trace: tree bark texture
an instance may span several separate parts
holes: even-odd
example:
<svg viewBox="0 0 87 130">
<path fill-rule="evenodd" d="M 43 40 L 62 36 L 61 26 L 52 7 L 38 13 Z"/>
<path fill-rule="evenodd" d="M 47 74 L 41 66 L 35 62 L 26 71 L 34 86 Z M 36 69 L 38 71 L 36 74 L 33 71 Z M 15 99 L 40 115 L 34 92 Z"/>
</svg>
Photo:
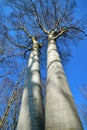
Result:
<svg viewBox="0 0 87 130">
<path fill-rule="evenodd" d="M 50 34 L 49 33 L 48 42 L 47 60 L 47 77 L 46 98 L 46 102 L 45 119 L 45 130 L 83 130 L 83 128 L 77 112 L 72 95 L 70 91 L 70 89 L 66 79 L 62 64 L 56 47 L 55 40 L 54 40 L 52 35 Z"/>
<path fill-rule="evenodd" d="M 39 48 L 37 40 L 34 38 L 32 38 L 33 42 L 33 49 L 30 55 L 29 61 L 28 64 L 28 68 L 26 74 L 27 72 L 25 87 L 23 93 L 22 101 L 20 111 L 18 123 L 17 128 L 17 130 L 44 130 L 44 120 L 43 107 L 42 102 L 41 85 L 40 80 L 39 65 L 38 50 Z"/>
</svg>

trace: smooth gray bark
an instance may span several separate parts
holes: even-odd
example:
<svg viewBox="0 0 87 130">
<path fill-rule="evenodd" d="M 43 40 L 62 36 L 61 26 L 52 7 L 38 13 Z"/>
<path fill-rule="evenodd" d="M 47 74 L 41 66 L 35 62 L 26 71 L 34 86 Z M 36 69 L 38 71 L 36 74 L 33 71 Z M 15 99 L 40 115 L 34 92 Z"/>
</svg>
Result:
<svg viewBox="0 0 87 130">
<path fill-rule="evenodd" d="M 72 95 L 70 91 L 69 86 L 67 82 L 61 61 L 58 53 L 56 47 L 55 41 L 52 36 L 52 35 L 49 34 L 48 41 L 49 41 L 48 45 L 47 58 L 47 79 L 46 96 L 46 102 L 45 119 L 45 130 L 83 130 L 83 128 L 77 112 Z"/>
<path fill-rule="evenodd" d="M 22 101 L 20 111 L 18 123 L 17 128 L 17 130 L 44 130 L 44 119 L 43 110 L 42 101 L 41 88 L 40 77 L 39 68 L 39 64 L 38 51 L 39 47 L 37 42 L 35 38 L 32 38 L 33 42 L 33 49 L 30 55 L 30 56 L 28 64 L 27 74 L 26 79 L 25 87 L 23 93 Z"/>
</svg>

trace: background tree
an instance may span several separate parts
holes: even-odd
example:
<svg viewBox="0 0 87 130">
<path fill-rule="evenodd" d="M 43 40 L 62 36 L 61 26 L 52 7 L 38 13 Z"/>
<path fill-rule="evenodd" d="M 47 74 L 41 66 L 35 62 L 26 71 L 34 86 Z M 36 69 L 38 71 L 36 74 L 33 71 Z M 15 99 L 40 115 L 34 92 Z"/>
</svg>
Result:
<svg viewBox="0 0 87 130">
<path fill-rule="evenodd" d="M 18 82 L 17 80 L 16 85 L 12 80 L 12 79 L 7 78 L 3 79 L 3 80 L 0 85 L 1 86 L 0 89 L 0 104 L 1 108 L 0 113 L 1 118 L 0 121 L 0 129 L 10 129 L 14 130 L 16 128 L 18 119 L 18 114 L 20 106 L 21 99 L 22 95 L 23 87 L 23 82 L 24 78 L 23 80 L 24 71 L 19 77 Z M 4 97 L 2 96 L 5 95 Z"/>
</svg>

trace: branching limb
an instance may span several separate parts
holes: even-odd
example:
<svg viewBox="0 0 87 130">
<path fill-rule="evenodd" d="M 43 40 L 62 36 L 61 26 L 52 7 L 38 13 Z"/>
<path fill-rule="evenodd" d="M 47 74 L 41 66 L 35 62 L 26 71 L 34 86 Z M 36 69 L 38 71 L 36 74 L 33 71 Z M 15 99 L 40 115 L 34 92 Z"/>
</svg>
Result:
<svg viewBox="0 0 87 130">
<path fill-rule="evenodd" d="M 55 24 L 55 29 L 57 29 L 59 24 L 60 24 L 61 20 L 61 18 L 59 18 Z"/>
<path fill-rule="evenodd" d="M 49 33 L 40 22 L 38 16 L 37 10 L 35 5 L 33 1 L 31 0 L 30 0 L 34 8 L 34 15 L 39 26 L 47 35 Z"/>
<path fill-rule="evenodd" d="M 22 30 L 23 30 L 28 37 L 28 38 L 32 38 L 32 36 L 28 33 L 27 29 L 23 26 L 16 28 L 8 28 L 6 29 L 13 30 L 17 30 L 15 31 Z"/>
<path fill-rule="evenodd" d="M 32 37 L 28 32 L 24 26 L 21 26 L 20 29 L 22 29 L 26 34 L 29 38 L 33 38 Z"/>
<path fill-rule="evenodd" d="M 87 34 L 82 30 L 80 29 L 82 28 L 72 26 L 65 28 L 68 30 L 72 29 L 80 32 L 84 34 L 84 36 L 87 36 Z"/>
<path fill-rule="evenodd" d="M 77 27 L 72 26 L 68 27 L 64 29 L 62 29 L 58 32 L 55 32 L 58 34 L 53 38 L 55 39 L 59 38 L 61 36 L 66 32 L 70 31 L 72 29 L 80 32 L 85 36 L 87 36 L 87 34 L 82 30 L 78 27 Z"/>
<path fill-rule="evenodd" d="M 7 37 L 8 41 L 11 41 L 9 42 L 13 44 L 13 45 L 22 49 L 24 49 L 28 48 L 28 47 L 21 45 L 17 44 L 16 42 L 12 40 L 12 38 L 6 35 L 6 39 Z"/>
<path fill-rule="evenodd" d="M 58 34 L 55 36 L 54 35 L 54 39 L 56 39 L 63 35 L 63 34 L 69 30 L 66 29 L 60 29 L 62 30 L 58 32 L 54 32 Z"/>
</svg>

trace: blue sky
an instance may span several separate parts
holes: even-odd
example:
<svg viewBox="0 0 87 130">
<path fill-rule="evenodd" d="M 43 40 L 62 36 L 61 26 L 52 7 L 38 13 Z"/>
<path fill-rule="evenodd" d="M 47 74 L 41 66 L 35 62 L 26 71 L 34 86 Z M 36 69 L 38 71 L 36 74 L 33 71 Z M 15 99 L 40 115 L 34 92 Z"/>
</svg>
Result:
<svg viewBox="0 0 87 130">
<path fill-rule="evenodd" d="M 76 103 L 78 104 L 80 102 L 84 102 L 84 101 L 80 94 L 78 90 L 78 87 L 83 86 L 85 83 L 87 86 L 87 38 L 86 38 L 82 41 L 81 41 L 78 47 L 72 47 L 72 57 L 68 63 L 66 64 L 65 69 L 65 70 L 69 84 L 74 97 Z M 77 14 L 75 14 L 79 17 L 80 16 L 87 16 L 87 0 L 81 0 L 77 1 Z M 84 125 L 84 130 L 87 130 L 87 126 Z"/>
<path fill-rule="evenodd" d="M 77 49 L 75 46 L 72 50 L 72 54 L 73 56 L 70 61 L 65 67 L 65 70 L 68 81 L 72 92 L 74 98 L 77 105 L 84 102 L 86 103 L 83 99 L 83 98 L 79 90 L 78 91 L 78 87 L 82 87 L 83 86 L 84 88 L 85 83 L 87 86 L 87 39 L 83 41 L 82 41 Z M 87 126 L 84 122 L 83 120 L 84 130 L 87 130 Z"/>
<path fill-rule="evenodd" d="M 78 47 L 72 47 L 72 57 L 65 67 L 65 70 L 69 83 L 74 94 L 76 96 L 77 93 L 76 88 L 78 86 L 82 86 L 83 84 L 87 84 L 87 57 L 86 59 L 87 53 L 87 38 L 85 38 L 85 39 L 81 41 Z M 81 16 L 82 15 L 87 15 L 87 7 L 86 9 L 87 4 L 87 0 L 79 0 L 79 2 L 77 2 L 78 8 L 77 7 L 78 12 L 77 10 L 77 15 Z"/>
</svg>

